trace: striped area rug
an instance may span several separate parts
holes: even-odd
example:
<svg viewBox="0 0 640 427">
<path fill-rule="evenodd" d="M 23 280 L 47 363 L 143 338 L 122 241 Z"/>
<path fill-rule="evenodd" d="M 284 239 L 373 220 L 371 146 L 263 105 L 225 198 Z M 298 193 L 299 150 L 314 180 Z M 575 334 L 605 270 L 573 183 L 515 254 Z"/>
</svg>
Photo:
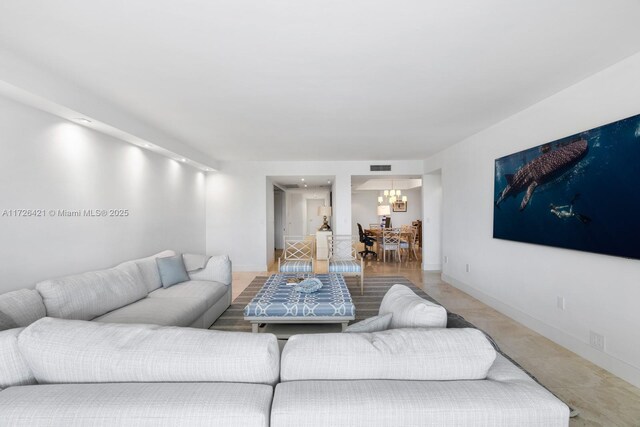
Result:
<svg viewBox="0 0 640 427">
<path fill-rule="evenodd" d="M 402 284 L 408 286 L 417 294 L 424 298 L 435 301 L 423 291 L 403 276 L 372 276 L 364 278 L 364 295 L 360 295 L 360 285 L 359 278 L 347 276 L 345 280 L 351 294 L 356 310 L 356 322 L 378 314 L 381 301 L 388 289 L 394 284 Z M 244 320 L 243 311 L 245 307 L 257 293 L 267 280 L 267 276 L 257 276 L 210 328 L 211 329 L 233 331 L 251 331 L 251 326 L 249 322 Z"/>
</svg>

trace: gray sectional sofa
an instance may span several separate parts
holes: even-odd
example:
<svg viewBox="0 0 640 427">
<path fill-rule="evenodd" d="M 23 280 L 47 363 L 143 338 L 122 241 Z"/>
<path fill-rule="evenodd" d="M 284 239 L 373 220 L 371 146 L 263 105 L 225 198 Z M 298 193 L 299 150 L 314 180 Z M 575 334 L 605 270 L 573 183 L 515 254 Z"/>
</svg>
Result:
<svg viewBox="0 0 640 427">
<path fill-rule="evenodd" d="M 231 305 L 232 291 L 231 262 L 227 255 L 202 258 L 203 263 L 187 272 L 190 280 L 163 289 L 155 258 L 174 256 L 175 252 L 168 250 L 145 258 L 128 261 L 112 268 L 43 281 L 37 284 L 35 290 L 24 289 L 0 295 L 0 312 L 14 322 L 16 327 L 23 327 L 44 316 L 59 318 L 114 323 L 136 323 L 203 328 L 208 328 Z"/>
<path fill-rule="evenodd" d="M 217 426 L 270 427 L 485 426 L 568 426 L 569 408 L 494 350 L 483 334 L 476 329 L 395 329 L 372 333 L 296 335 L 289 339 L 281 355 L 275 335 L 228 332 L 148 325 L 132 325 L 43 318 L 29 326 L 0 332 L 0 419 L 3 425 L 18 426 Z"/>
</svg>

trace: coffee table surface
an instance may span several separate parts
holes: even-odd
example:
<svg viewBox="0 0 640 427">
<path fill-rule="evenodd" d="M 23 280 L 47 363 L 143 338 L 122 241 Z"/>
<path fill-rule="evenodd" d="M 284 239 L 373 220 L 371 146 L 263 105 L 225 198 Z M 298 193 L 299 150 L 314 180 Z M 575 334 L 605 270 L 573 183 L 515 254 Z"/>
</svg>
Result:
<svg viewBox="0 0 640 427">
<path fill-rule="evenodd" d="M 264 323 L 339 323 L 355 319 L 355 308 L 342 274 L 331 273 L 314 275 L 305 273 L 304 277 L 316 277 L 322 281 L 323 287 L 316 292 L 306 294 L 294 291 L 294 287 L 286 283 L 287 278 L 300 276 L 295 274 L 272 274 L 257 294 L 245 308 L 244 313 L 245 320 Z"/>
</svg>

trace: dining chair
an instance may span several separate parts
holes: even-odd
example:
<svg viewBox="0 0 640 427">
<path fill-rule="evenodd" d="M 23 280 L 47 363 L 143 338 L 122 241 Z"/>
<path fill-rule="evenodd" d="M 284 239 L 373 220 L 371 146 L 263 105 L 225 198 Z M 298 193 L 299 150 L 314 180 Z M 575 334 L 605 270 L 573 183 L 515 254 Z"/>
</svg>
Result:
<svg viewBox="0 0 640 427">
<path fill-rule="evenodd" d="M 417 226 L 412 226 L 413 230 L 414 228 L 413 240 L 411 244 L 411 248 L 415 258 L 415 260 L 418 260 L 418 254 L 420 247 L 420 243 L 421 237 L 419 231 L 419 227 Z"/>
<path fill-rule="evenodd" d="M 383 262 L 386 262 L 386 251 L 395 251 L 395 256 L 401 263 L 401 252 L 400 254 L 401 245 L 400 238 L 401 234 L 399 228 L 391 228 L 382 230 L 382 241 L 379 249 L 383 251 Z"/>
<path fill-rule="evenodd" d="M 400 230 L 400 237 L 399 250 L 400 254 L 407 253 L 405 258 L 407 261 L 410 259 L 411 251 L 411 247 L 412 243 L 415 238 L 415 231 L 412 226 L 408 225 L 403 225 Z"/>
</svg>

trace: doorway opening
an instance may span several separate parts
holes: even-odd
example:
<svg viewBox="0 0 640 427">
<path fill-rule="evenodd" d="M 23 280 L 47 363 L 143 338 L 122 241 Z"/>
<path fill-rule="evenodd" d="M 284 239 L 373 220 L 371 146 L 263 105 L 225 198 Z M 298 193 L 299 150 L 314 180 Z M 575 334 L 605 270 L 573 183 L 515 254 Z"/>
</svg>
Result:
<svg viewBox="0 0 640 427">
<path fill-rule="evenodd" d="M 369 246 L 365 258 L 365 265 L 379 273 L 392 272 L 396 273 L 398 269 L 422 271 L 423 235 L 423 199 L 422 176 L 408 175 L 379 176 L 363 175 L 361 176 L 352 176 L 352 197 L 351 201 L 352 227 L 354 234 L 360 236 L 360 226 L 366 236 L 373 238 L 373 244 Z M 399 239 L 403 242 L 398 251 L 393 243 L 392 239 Z M 401 234 L 395 238 L 391 233 L 395 229 Z M 388 229 L 386 235 L 381 229 Z M 390 241 L 385 244 L 385 238 Z M 372 243 L 370 238 L 367 243 Z"/>
<path fill-rule="evenodd" d="M 273 239 L 273 247 L 266 249 L 271 252 L 267 254 L 267 259 L 275 263 L 283 250 L 285 236 L 299 237 L 311 235 L 315 235 L 323 223 L 323 218 L 318 208 L 326 206 L 331 207 L 334 176 L 308 176 L 270 176 L 266 178 L 273 184 L 273 229 L 268 231 L 268 240 Z M 332 227 L 332 218 L 328 218 L 329 223 Z"/>
</svg>

